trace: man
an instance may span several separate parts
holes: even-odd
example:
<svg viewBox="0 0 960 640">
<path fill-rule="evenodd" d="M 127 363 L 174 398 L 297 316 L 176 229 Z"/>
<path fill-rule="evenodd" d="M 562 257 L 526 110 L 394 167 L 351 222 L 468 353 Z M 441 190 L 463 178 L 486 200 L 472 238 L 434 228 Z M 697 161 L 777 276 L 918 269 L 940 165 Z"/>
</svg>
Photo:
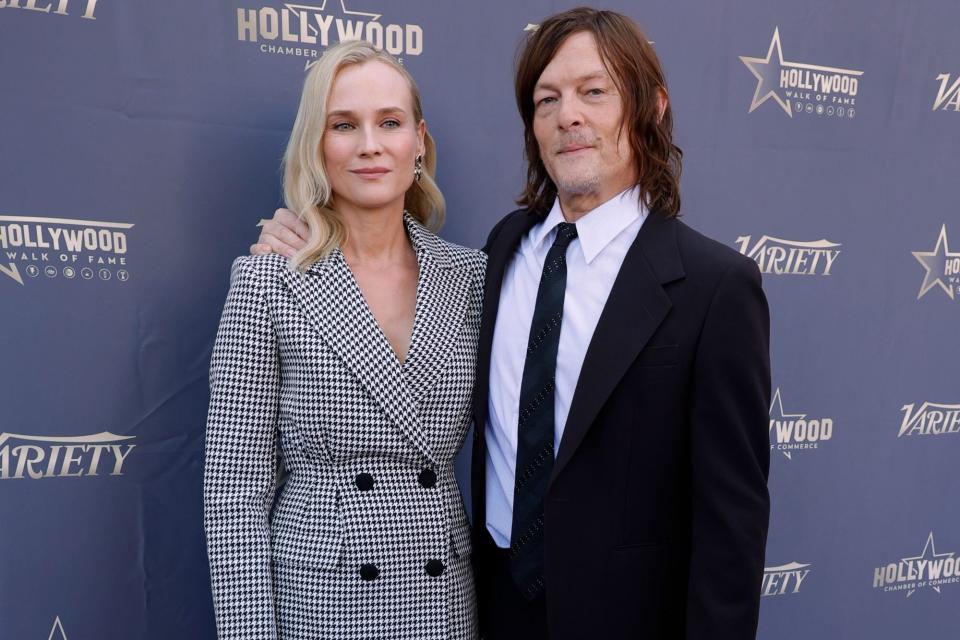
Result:
<svg viewBox="0 0 960 640">
<path fill-rule="evenodd" d="M 617 13 L 580 8 L 553 15 L 527 40 L 516 70 L 516 95 L 524 126 L 529 178 L 518 209 L 496 224 L 487 241 L 488 262 L 474 405 L 476 436 L 473 454 L 474 553 L 482 636 L 491 640 L 604 638 L 737 640 L 755 637 L 769 512 L 767 410 L 769 404 L 768 311 L 755 262 L 697 233 L 678 221 L 680 152 L 672 142 L 672 118 L 660 62 L 636 24 Z M 291 231 L 269 223 L 259 241 L 289 251 L 278 237 Z"/>
</svg>

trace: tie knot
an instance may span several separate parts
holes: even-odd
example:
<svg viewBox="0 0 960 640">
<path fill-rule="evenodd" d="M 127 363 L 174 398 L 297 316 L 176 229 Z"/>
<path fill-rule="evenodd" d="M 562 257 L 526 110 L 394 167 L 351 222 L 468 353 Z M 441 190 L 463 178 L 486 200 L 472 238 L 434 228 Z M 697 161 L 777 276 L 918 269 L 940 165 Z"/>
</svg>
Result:
<svg viewBox="0 0 960 640">
<path fill-rule="evenodd" d="M 566 248 L 578 234 L 576 225 L 572 223 L 562 222 L 557 225 L 557 234 L 554 241 L 553 246 L 557 247 Z"/>
</svg>

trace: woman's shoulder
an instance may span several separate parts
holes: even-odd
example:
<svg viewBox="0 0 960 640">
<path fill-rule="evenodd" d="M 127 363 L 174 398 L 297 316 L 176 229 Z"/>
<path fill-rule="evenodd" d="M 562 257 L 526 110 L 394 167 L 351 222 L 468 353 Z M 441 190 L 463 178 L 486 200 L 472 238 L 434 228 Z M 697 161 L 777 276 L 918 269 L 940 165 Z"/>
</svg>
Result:
<svg viewBox="0 0 960 640">
<path fill-rule="evenodd" d="M 288 259 L 275 253 L 264 255 L 245 255 L 237 257 L 233 262 L 231 269 L 231 286 L 249 286 L 262 288 L 280 280 L 281 273 L 288 269 Z"/>
</svg>

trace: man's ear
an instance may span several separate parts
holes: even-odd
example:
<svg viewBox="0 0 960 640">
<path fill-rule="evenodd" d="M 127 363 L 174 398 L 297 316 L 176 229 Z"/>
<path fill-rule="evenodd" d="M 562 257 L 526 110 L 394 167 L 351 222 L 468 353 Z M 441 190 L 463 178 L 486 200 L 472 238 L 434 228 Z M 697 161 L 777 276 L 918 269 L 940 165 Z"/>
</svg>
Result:
<svg viewBox="0 0 960 640">
<path fill-rule="evenodd" d="M 656 91 L 657 97 L 658 123 L 662 121 L 664 114 L 669 103 L 669 99 L 665 90 L 663 87 L 658 87 Z"/>
</svg>

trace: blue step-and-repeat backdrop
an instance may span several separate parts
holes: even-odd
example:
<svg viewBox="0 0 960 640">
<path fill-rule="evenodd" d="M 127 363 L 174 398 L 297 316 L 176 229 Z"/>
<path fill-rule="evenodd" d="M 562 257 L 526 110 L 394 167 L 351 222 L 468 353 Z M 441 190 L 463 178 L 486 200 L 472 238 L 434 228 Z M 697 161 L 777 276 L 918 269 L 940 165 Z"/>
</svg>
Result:
<svg viewBox="0 0 960 640">
<path fill-rule="evenodd" d="M 492 0 L 0 0 L 0 640 L 210 639 L 215 637 L 202 520 L 201 482 L 209 357 L 234 255 L 244 254 L 257 235 L 256 222 L 280 206 L 279 161 L 294 117 L 305 68 L 331 43 L 361 36 L 399 56 L 420 83 L 429 126 L 439 143 L 439 181 L 450 203 L 445 238 L 479 247 L 491 225 L 509 210 L 522 184 L 521 124 L 513 103 L 512 68 L 518 42 L 541 18 L 574 2 Z M 683 210 L 687 223 L 757 260 L 772 308 L 774 393 L 770 416 L 772 514 L 759 635 L 762 640 L 960 638 L 960 469 L 960 154 L 960 4 L 952 0 L 619 1 L 607 5 L 639 20 L 666 67 L 680 146 L 684 149 Z"/>
</svg>

